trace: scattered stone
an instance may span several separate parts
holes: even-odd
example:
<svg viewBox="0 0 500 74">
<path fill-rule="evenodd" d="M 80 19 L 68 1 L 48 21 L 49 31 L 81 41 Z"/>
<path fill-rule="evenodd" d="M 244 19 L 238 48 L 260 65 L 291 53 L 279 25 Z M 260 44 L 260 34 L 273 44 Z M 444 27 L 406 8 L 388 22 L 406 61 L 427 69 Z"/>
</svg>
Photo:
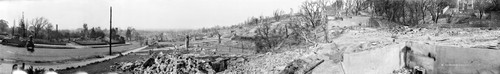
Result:
<svg viewBox="0 0 500 74">
<path fill-rule="evenodd" d="M 228 64 L 227 63 L 227 59 L 223 59 L 216 62 L 207 62 L 203 60 L 198 59 L 194 59 L 194 57 L 181 56 L 173 57 L 168 55 L 166 56 L 159 56 L 151 58 L 150 58 L 144 62 L 137 61 L 133 63 L 131 62 L 124 62 L 118 63 L 112 67 L 114 70 L 131 73 L 137 74 L 163 74 L 172 73 L 176 74 L 181 73 L 181 74 L 190 73 L 215 74 L 214 73 L 218 72 L 223 71 L 227 68 Z"/>
<path fill-rule="evenodd" d="M 292 62 L 287 66 L 285 68 L 280 74 L 302 74 L 304 71 L 305 66 L 306 68 L 307 62 L 301 59 L 297 59 L 299 60 L 295 60 Z"/>
</svg>

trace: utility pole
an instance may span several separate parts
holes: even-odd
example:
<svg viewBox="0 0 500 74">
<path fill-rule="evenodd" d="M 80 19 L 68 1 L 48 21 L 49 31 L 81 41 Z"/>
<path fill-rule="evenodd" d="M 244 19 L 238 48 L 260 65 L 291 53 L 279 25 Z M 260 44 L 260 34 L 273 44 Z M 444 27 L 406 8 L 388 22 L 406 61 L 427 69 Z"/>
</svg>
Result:
<svg viewBox="0 0 500 74">
<path fill-rule="evenodd" d="M 113 30 L 112 25 L 112 8 L 110 5 L 110 32 L 109 36 L 110 34 L 109 39 L 109 55 L 112 55 L 112 28 Z"/>
<path fill-rule="evenodd" d="M 187 51 L 189 48 L 189 42 L 190 38 L 189 35 L 186 35 L 186 42 L 185 43 Z"/>
</svg>

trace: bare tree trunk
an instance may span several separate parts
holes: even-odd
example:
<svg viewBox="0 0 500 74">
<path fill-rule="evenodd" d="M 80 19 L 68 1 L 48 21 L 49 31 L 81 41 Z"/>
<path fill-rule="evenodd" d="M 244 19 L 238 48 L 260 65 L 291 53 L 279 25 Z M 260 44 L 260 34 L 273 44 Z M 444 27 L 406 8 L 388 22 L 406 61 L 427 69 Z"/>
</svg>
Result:
<svg viewBox="0 0 500 74">
<path fill-rule="evenodd" d="M 308 42 L 311 43 L 316 44 L 316 42 L 314 42 L 308 38 L 305 32 L 301 32 L 304 34 L 301 34 L 301 37 L 305 39 L 307 43 Z"/>
<path fill-rule="evenodd" d="M 480 16 L 478 17 L 481 19 L 483 19 L 483 15 L 484 11 L 480 10 L 479 13 Z"/>
<path fill-rule="evenodd" d="M 434 22 L 437 23 L 438 23 L 439 17 L 439 13 L 437 11 L 435 14 L 435 18 Z"/>
</svg>

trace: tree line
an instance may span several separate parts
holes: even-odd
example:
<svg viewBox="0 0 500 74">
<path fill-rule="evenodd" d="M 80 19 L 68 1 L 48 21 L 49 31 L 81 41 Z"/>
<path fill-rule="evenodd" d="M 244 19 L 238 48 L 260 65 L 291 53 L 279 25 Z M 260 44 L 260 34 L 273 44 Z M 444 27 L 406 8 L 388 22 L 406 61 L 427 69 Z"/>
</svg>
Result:
<svg viewBox="0 0 500 74">
<path fill-rule="evenodd" d="M 82 28 L 81 29 L 73 30 L 61 30 L 57 29 L 59 25 L 57 24 L 55 25 L 50 22 L 47 18 L 42 17 L 38 17 L 30 20 L 26 20 L 23 18 L 16 22 L 12 23 L 14 25 L 10 27 L 9 26 L 10 23 L 5 20 L 1 19 L 0 20 L 0 34 L 11 35 L 15 37 L 25 38 L 31 36 L 32 36 L 36 39 L 55 40 L 69 39 L 74 38 L 78 38 L 83 40 L 88 39 L 100 39 L 104 38 L 108 35 L 113 35 L 113 39 L 118 39 L 121 37 L 126 37 L 125 40 L 132 40 L 141 38 L 140 34 L 133 28 L 132 27 L 128 27 L 125 31 L 123 31 L 118 28 L 114 28 L 109 30 L 103 29 L 99 27 L 94 27 L 88 28 L 88 24 L 84 23 Z M 109 31 L 113 31 L 112 34 L 109 34 Z"/>
<path fill-rule="evenodd" d="M 449 11 L 449 8 L 459 8 L 465 5 L 457 4 L 451 0 L 352 0 L 356 2 L 350 5 L 354 9 L 346 9 L 353 12 L 350 14 L 359 14 L 359 11 L 363 11 L 363 9 L 372 9 L 368 11 L 373 12 L 372 16 L 380 16 L 387 20 L 402 24 L 408 26 L 415 26 L 421 24 L 438 23 L 439 18 L 446 18 L 450 19 L 454 15 L 454 11 Z M 473 9 L 479 11 L 479 18 L 483 19 L 483 14 L 488 14 L 499 10 L 500 8 L 499 0 L 474 0 L 472 5 Z M 446 14 L 447 11 L 452 13 L 450 14 Z M 451 22 L 451 20 L 448 20 L 447 23 Z M 431 19 L 425 19 L 429 17 Z M 459 1 L 461 0 L 454 0 Z"/>
<path fill-rule="evenodd" d="M 26 37 L 31 36 L 35 38 L 42 39 L 51 39 L 68 37 L 75 36 L 72 34 L 67 30 L 63 30 L 53 29 L 58 27 L 57 23 L 56 25 L 55 25 L 49 22 L 49 20 L 43 17 L 38 17 L 30 20 L 27 20 L 23 18 L 18 20 L 17 25 L 15 21 L 11 23 L 14 24 L 10 27 L 7 25 L 10 24 L 6 20 L 0 19 L 0 33 L 14 35 L 12 36 L 21 37 Z"/>
</svg>

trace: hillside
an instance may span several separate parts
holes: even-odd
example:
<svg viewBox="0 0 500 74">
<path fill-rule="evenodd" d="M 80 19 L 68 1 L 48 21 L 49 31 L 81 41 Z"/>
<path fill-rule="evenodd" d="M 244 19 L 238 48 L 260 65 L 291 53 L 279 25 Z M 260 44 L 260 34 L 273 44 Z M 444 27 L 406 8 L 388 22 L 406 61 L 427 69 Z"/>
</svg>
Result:
<svg viewBox="0 0 500 74">
<path fill-rule="evenodd" d="M 393 61 L 397 62 L 403 59 L 393 58 L 389 58 L 401 54 L 397 51 L 383 50 L 384 49 L 401 49 L 409 43 L 417 44 L 456 47 L 465 48 L 480 48 L 486 50 L 497 49 L 498 38 L 500 31 L 496 30 L 487 30 L 476 28 L 456 28 L 450 29 L 442 28 L 438 29 L 416 28 L 407 28 L 403 31 L 395 33 L 387 30 L 381 29 L 358 26 L 354 26 L 353 28 L 347 30 L 339 37 L 332 39 L 332 43 L 321 43 L 315 46 L 311 46 L 307 48 L 282 48 L 288 50 L 283 52 L 262 54 L 250 57 L 248 62 L 238 63 L 234 66 L 231 67 L 223 73 L 269 73 L 273 74 L 278 73 L 283 73 L 289 71 L 301 73 L 305 72 L 325 74 L 328 73 L 341 74 L 345 73 L 349 74 L 370 73 L 375 73 L 367 70 L 359 70 L 363 67 L 373 67 L 372 69 L 378 73 L 392 73 L 401 69 L 402 69 L 403 64 L 401 64 L 386 62 L 375 63 L 375 61 L 383 61 L 382 58 L 387 58 L 387 61 Z M 392 68 L 380 68 L 382 63 L 395 64 L 397 65 L 390 65 L 384 64 L 384 66 Z M 371 59 L 372 64 L 368 63 L 369 58 L 381 58 L 379 59 Z M 382 55 L 389 52 L 394 52 L 394 54 L 388 55 Z M 337 29 L 331 29 L 331 31 L 335 31 Z M 351 59 L 348 57 L 358 57 Z M 372 54 L 372 56 L 366 56 Z M 364 64 L 362 59 L 364 59 Z"/>
<path fill-rule="evenodd" d="M 435 7 L 435 9 L 417 9 L 406 12 L 408 8 L 423 7 L 418 5 L 414 5 L 410 2 L 400 1 L 375 2 L 369 1 L 356 3 L 349 9 L 342 9 L 334 5 L 322 4 L 322 1 L 307 1 L 302 5 L 299 13 L 283 14 L 276 13 L 276 15 L 271 17 L 262 16 L 257 18 L 254 17 L 240 24 L 231 26 L 207 28 L 178 32 L 171 32 L 171 38 L 177 41 L 165 42 L 159 44 L 172 44 L 173 47 L 156 49 L 172 50 L 176 52 L 167 56 L 161 55 L 153 55 L 161 58 L 150 57 L 150 59 L 163 60 L 171 60 L 183 62 L 188 62 L 196 67 L 187 66 L 183 68 L 183 64 L 166 64 L 176 66 L 181 66 L 181 68 L 164 68 L 168 70 L 153 70 L 166 66 L 157 65 L 138 67 L 129 69 L 149 68 L 145 70 L 130 71 L 132 73 L 140 72 L 161 73 L 196 73 L 243 74 L 348 74 L 452 74 L 456 73 L 473 74 L 478 73 L 495 74 L 500 73 L 498 59 L 492 58 L 500 55 L 498 44 L 500 33 L 498 21 L 498 13 L 489 12 L 487 17 L 483 18 L 481 13 L 464 13 L 460 12 L 454 13 L 440 13 L 435 11 L 443 10 L 444 6 L 437 5 L 441 2 L 428 2 L 430 8 Z M 187 36 L 191 37 L 189 45 L 183 44 Z M 362 4 L 372 4 L 371 8 Z M 198 58 L 195 60 L 183 58 Z M 414 4 L 427 4 L 417 2 Z M 476 14 L 481 14 L 480 18 Z M 365 9 L 359 8 L 368 7 Z"/>
</svg>

